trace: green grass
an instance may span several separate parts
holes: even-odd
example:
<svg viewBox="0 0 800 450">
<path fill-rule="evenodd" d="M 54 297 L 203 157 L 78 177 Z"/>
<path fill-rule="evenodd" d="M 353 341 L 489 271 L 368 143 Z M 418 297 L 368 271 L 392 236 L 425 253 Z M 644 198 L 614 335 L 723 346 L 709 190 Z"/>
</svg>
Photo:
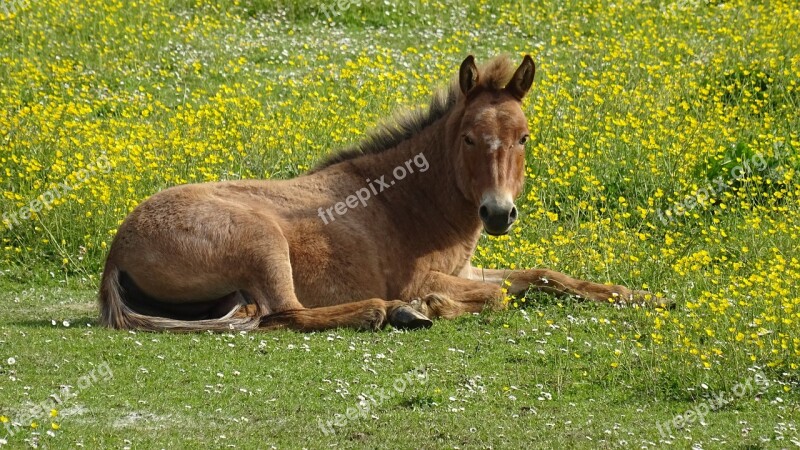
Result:
<svg viewBox="0 0 800 450">
<path fill-rule="evenodd" d="M 595 323 L 593 318 L 603 306 L 547 303 L 541 307 L 440 321 L 427 331 L 366 333 L 342 330 L 321 333 L 159 334 L 110 331 L 96 327 L 93 292 L 55 288 L 28 288 L 0 299 L 7 307 L 0 322 L 0 343 L 3 355 L 17 359 L 13 365 L 2 362 L 0 385 L 4 411 L 20 411 L 28 401 L 40 403 L 67 384 L 79 389 L 76 396 L 57 406 L 60 428 L 54 438 L 41 431 L 51 426 L 49 417 L 40 417 L 41 429 L 22 429 L 8 441 L 13 446 L 34 442 L 49 448 L 72 448 L 80 443 L 89 448 L 193 448 L 198 447 L 277 448 L 522 448 L 653 448 L 665 445 L 658 429 L 686 410 L 701 408 L 706 396 L 721 392 L 733 398 L 734 388 L 722 384 L 688 390 L 684 381 L 656 374 L 659 356 L 645 347 L 624 357 L 628 373 L 620 374 L 607 365 L 611 352 L 605 334 L 632 335 L 643 325 L 631 309 L 611 313 L 612 327 Z M 798 416 L 789 399 L 777 404 L 774 387 L 758 395 L 753 391 L 705 417 L 705 426 L 695 422 L 666 438 L 680 448 L 703 442 L 704 448 L 763 448 L 785 446 L 796 431 L 785 428 Z M 380 403 L 369 408 L 367 417 L 340 421 L 328 435 L 320 426 L 358 407 L 360 394 L 370 395 Z M 652 383 L 671 383 L 673 395 L 665 399 Z M 80 379 L 95 370 L 98 380 L 79 390 Z M 745 382 L 752 374 L 727 374 L 733 383 Z M 408 382 L 405 374 L 423 370 L 426 377 Z M 108 364 L 109 372 L 97 367 Z"/>
</svg>

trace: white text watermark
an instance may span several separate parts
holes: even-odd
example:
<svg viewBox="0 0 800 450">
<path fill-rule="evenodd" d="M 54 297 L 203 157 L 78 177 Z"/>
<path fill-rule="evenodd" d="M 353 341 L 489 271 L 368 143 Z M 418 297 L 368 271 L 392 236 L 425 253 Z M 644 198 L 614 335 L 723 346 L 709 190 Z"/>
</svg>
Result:
<svg viewBox="0 0 800 450">
<path fill-rule="evenodd" d="M 662 438 L 667 439 L 674 430 L 681 429 L 696 422 L 705 424 L 705 419 L 708 414 L 721 408 L 738 399 L 748 396 L 752 396 L 764 391 L 769 386 L 769 382 L 764 373 L 759 371 L 755 373 L 744 381 L 733 386 L 730 392 L 718 392 L 705 399 L 700 403 L 691 408 L 687 409 L 684 413 L 675 415 L 672 420 L 656 424 Z"/>
<path fill-rule="evenodd" d="M 330 435 L 335 433 L 335 427 L 341 428 L 357 420 L 369 418 L 370 412 L 380 407 L 383 403 L 394 395 L 403 393 L 410 385 L 415 383 L 424 385 L 428 379 L 428 375 L 427 370 L 420 368 L 416 368 L 397 377 L 392 384 L 391 389 L 379 388 L 374 389 L 369 395 L 362 395 L 358 405 L 354 407 L 348 407 L 344 414 L 335 414 L 333 419 L 323 422 L 322 419 L 318 419 L 318 425 L 324 435 Z"/>
<path fill-rule="evenodd" d="M 21 221 L 29 219 L 34 215 L 44 210 L 51 210 L 53 202 L 64 197 L 70 192 L 84 184 L 100 172 L 105 173 L 109 173 L 112 167 L 108 158 L 104 153 L 93 162 L 75 173 L 76 182 L 71 184 L 65 179 L 52 188 L 42 193 L 27 204 L 15 212 L 10 213 L 6 212 L 2 214 L 2 223 L 10 230 L 20 225 Z"/>
<path fill-rule="evenodd" d="M 423 153 L 419 153 L 401 165 L 397 165 L 392 172 L 393 180 L 386 182 L 386 174 L 375 180 L 366 179 L 367 186 L 356 190 L 354 194 L 348 195 L 345 199 L 325 209 L 318 207 L 318 215 L 326 225 L 336 220 L 337 216 L 342 216 L 347 213 L 349 209 L 356 209 L 359 205 L 366 207 L 370 198 L 395 185 L 396 182 L 402 180 L 410 174 L 414 173 L 416 168 L 421 173 L 426 172 L 430 167 L 428 161 Z"/>
</svg>

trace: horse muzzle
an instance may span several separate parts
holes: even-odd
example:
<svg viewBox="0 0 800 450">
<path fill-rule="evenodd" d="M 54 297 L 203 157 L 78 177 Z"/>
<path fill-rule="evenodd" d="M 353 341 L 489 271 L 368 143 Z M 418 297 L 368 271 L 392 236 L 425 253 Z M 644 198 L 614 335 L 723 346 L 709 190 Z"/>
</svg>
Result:
<svg viewBox="0 0 800 450">
<path fill-rule="evenodd" d="M 486 196 L 481 203 L 479 210 L 479 215 L 483 223 L 484 229 L 487 234 L 497 236 L 507 234 L 519 215 L 516 207 L 511 199 L 505 199 L 494 196 Z"/>
</svg>

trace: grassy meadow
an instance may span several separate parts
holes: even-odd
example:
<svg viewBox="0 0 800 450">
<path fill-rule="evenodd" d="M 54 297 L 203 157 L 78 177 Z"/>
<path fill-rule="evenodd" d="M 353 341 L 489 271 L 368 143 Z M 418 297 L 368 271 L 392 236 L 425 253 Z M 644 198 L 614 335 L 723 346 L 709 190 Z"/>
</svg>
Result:
<svg viewBox="0 0 800 450">
<path fill-rule="evenodd" d="M 790 0 L 537 0 L 533 1 L 369 0 L 0 0 L 0 448 L 799 448 L 800 439 L 800 4 Z M 98 327 L 95 296 L 106 251 L 124 216 L 152 193 L 181 183 L 299 176 L 327 154 L 356 141 L 394 110 L 425 105 L 433 90 L 447 83 L 468 53 L 483 61 L 497 53 L 531 54 L 537 65 L 535 84 L 525 106 L 531 131 L 525 192 L 517 203 L 521 217 L 508 237 L 482 237 L 473 265 L 485 267 L 548 267 L 581 278 L 645 288 L 675 300 L 675 309 L 618 308 L 531 293 L 509 305 L 509 310 L 436 322 L 429 331 L 368 333 L 340 330 L 323 333 L 160 334 L 112 331 Z"/>
</svg>

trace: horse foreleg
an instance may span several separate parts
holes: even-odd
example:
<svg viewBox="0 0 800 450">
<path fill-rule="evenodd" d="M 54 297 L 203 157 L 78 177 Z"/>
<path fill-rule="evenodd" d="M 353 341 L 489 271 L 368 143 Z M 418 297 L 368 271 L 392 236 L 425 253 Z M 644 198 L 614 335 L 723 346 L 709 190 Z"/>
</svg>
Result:
<svg viewBox="0 0 800 450">
<path fill-rule="evenodd" d="M 485 309 L 503 309 L 502 297 L 503 298 L 501 287 L 497 285 L 463 278 L 438 272 L 430 272 L 422 284 L 413 294 L 410 303 L 413 308 L 429 317 L 434 318 L 440 317 L 450 319 L 464 314 L 480 312 Z"/>
<path fill-rule="evenodd" d="M 639 290 L 632 290 L 622 285 L 607 285 L 573 278 L 565 274 L 547 269 L 506 270 L 471 268 L 470 279 L 507 287 L 508 294 L 517 295 L 522 295 L 530 289 L 532 289 L 560 296 L 571 295 L 593 301 L 620 304 L 635 304 L 665 307 L 671 305 L 670 301 L 656 296 L 647 291 Z"/>
<path fill-rule="evenodd" d="M 262 317 L 259 328 L 263 330 L 286 328 L 305 332 L 326 330 L 336 328 L 351 328 L 363 330 L 378 330 L 390 324 L 396 328 L 407 329 L 425 328 L 430 327 L 432 323 L 428 318 L 409 307 L 407 303 L 399 300 L 389 301 L 378 299 L 370 299 L 356 302 L 324 307 L 305 309 L 294 309 L 277 312 Z"/>
</svg>

